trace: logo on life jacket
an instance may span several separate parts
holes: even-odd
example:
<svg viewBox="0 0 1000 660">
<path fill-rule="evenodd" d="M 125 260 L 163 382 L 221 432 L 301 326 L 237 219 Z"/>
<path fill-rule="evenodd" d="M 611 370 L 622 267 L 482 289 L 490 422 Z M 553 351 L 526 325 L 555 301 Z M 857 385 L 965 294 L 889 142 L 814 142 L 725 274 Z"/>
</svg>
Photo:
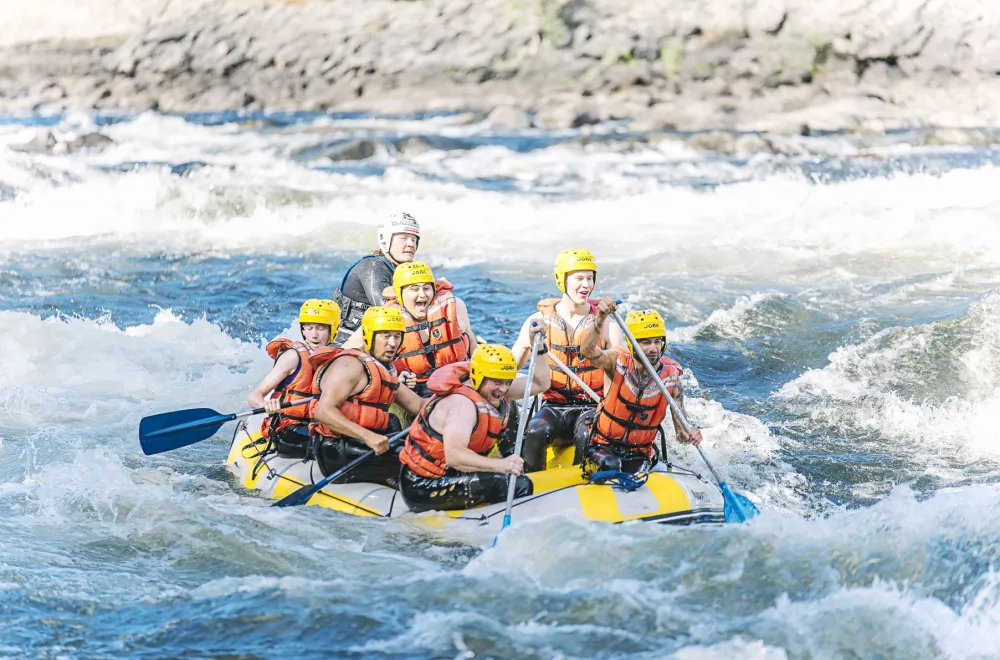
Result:
<svg viewBox="0 0 1000 660">
<path fill-rule="evenodd" d="M 432 337 L 435 339 L 439 339 L 441 336 L 441 332 L 439 328 L 434 328 L 431 332 Z"/>
</svg>

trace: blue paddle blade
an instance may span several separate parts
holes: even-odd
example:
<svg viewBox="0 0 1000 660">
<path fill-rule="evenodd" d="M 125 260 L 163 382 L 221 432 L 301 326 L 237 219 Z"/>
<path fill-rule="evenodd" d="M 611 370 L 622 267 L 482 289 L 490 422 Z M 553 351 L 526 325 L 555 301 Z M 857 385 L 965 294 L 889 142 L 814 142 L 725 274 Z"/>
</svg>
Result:
<svg viewBox="0 0 1000 660">
<path fill-rule="evenodd" d="M 209 438 L 215 434 L 223 424 L 236 418 L 235 414 L 223 415 L 212 409 L 199 408 L 171 412 L 145 417 L 140 421 L 139 432 L 140 445 L 145 455 L 152 455 L 187 446 Z"/>
<path fill-rule="evenodd" d="M 759 510 L 748 498 L 732 491 L 725 482 L 720 482 L 719 485 L 725 500 L 724 509 L 724 516 L 727 523 L 742 523 L 759 514 Z"/>
<path fill-rule="evenodd" d="M 502 524 L 500 532 L 501 532 L 509 526 L 511 522 L 511 514 L 505 514 Z M 493 547 L 496 547 L 499 536 L 499 532 L 495 537 L 493 543 Z"/>
</svg>

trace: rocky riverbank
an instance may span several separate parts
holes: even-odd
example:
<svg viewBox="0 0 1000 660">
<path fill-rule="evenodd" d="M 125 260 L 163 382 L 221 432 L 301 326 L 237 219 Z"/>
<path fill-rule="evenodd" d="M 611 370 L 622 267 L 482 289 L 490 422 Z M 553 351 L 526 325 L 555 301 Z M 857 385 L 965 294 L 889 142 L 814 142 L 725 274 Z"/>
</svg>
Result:
<svg viewBox="0 0 1000 660">
<path fill-rule="evenodd" d="M 10 113 L 51 112 L 68 108 L 107 108 L 180 112 L 237 109 L 362 111 L 402 113 L 459 109 L 482 113 L 501 128 L 566 128 L 622 118 L 639 131 L 719 129 L 795 133 L 845 129 L 874 132 L 923 126 L 974 127 L 1000 124 L 1000 3 L 975 0 L 591 0 L 336 0 L 292 3 L 225 0 L 208 6 L 190 0 L 184 12 L 165 4 L 154 17 L 105 34 L 10 43 L 0 49 L 0 110 Z"/>
</svg>

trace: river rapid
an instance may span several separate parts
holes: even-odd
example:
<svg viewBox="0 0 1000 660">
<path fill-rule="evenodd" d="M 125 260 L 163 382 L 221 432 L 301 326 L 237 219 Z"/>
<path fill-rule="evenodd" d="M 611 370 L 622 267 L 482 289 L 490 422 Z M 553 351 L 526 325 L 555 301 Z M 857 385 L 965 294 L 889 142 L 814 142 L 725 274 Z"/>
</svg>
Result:
<svg viewBox="0 0 1000 660">
<path fill-rule="evenodd" d="M 682 141 L 638 142 L 611 125 L 593 131 L 497 133 L 461 115 L 398 118 L 293 116 L 142 116 L 3 119 L 0 139 L 0 656 L 52 658 L 319 658 L 989 658 L 1000 656 L 1000 180 L 994 149 L 908 147 L 905 134 L 866 143 L 838 134 L 811 138 L 810 156 L 717 157 L 689 149 Z M 419 256 L 456 285 L 478 334 L 506 345 L 540 298 L 552 296 L 551 262 L 563 247 L 589 247 L 599 260 L 598 294 L 659 309 L 667 320 L 671 355 L 685 366 L 690 418 L 705 431 L 705 450 L 734 489 L 753 499 L 764 513 L 750 524 L 680 528 L 639 524 L 610 526 L 562 520 L 516 521 L 493 549 L 489 537 L 454 538 L 405 523 L 348 517 L 325 510 L 276 508 L 238 487 L 223 467 L 232 425 L 209 441 L 150 458 L 141 454 L 136 431 L 142 416 L 195 406 L 237 412 L 270 365 L 262 344 L 291 328 L 303 299 L 329 296 L 349 264 L 374 246 L 374 226 L 385 213 L 412 212 L 424 229 Z M 42 123 L 59 139 L 99 131 L 114 142 L 101 150 L 26 153 L 5 148 L 30 141 Z M 375 141 L 374 156 L 360 161 L 331 161 L 330 146 L 359 136 Z M 674 461 L 702 471 L 697 452 L 672 444 Z"/>
</svg>

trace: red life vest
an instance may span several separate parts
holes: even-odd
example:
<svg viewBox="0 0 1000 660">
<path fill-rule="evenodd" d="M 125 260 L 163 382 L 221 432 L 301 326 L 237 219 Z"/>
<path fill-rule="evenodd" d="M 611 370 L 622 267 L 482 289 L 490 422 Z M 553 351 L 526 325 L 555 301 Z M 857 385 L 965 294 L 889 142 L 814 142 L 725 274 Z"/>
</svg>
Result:
<svg viewBox="0 0 1000 660">
<path fill-rule="evenodd" d="M 299 364 L 295 371 L 281 382 L 270 395 L 270 399 L 278 398 L 282 403 L 292 400 L 312 396 L 313 368 L 309 361 L 312 352 L 305 343 L 285 338 L 278 338 L 268 343 L 266 350 L 269 356 L 276 362 L 285 351 L 294 350 L 298 352 Z M 284 409 L 281 413 L 264 418 L 260 432 L 267 438 L 271 432 L 277 432 L 295 425 L 306 424 L 311 421 L 309 403 Z"/>
<path fill-rule="evenodd" d="M 387 288 L 383 293 L 385 306 L 401 310 L 407 327 L 397 356 L 393 364 L 399 372 L 407 370 L 415 374 L 418 382 L 426 382 L 435 369 L 445 365 L 469 359 L 469 339 L 462 331 L 458 321 L 458 311 L 457 300 L 453 293 L 454 287 L 444 278 L 435 281 L 435 294 L 428 307 L 426 320 L 419 322 L 415 320 L 396 298 L 394 290 Z M 422 340 L 421 331 L 428 331 L 428 342 Z"/>
<path fill-rule="evenodd" d="M 475 390 L 468 386 L 469 362 L 460 362 L 448 365 L 435 371 L 428 383 L 428 387 L 433 394 L 432 398 L 425 404 L 411 426 L 405 445 L 400 455 L 400 461 L 416 475 L 426 478 L 439 478 L 445 475 L 447 467 L 442 435 L 430 425 L 430 416 L 437 403 L 447 396 L 454 394 L 464 396 L 474 403 L 477 411 L 477 420 L 469 440 L 469 449 L 484 456 L 489 453 L 506 427 L 509 417 L 509 408 L 505 399 L 499 411 L 490 404 Z"/>
<path fill-rule="evenodd" d="M 594 301 L 588 301 L 592 311 L 580 321 L 571 338 L 566 322 L 554 309 L 559 300 L 554 298 L 539 302 L 537 308 L 547 325 L 547 343 L 550 351 L 600 396 L 603 396 L 604 372 L 586 358 L 580 356 L 580 342 L 585 331 L 597 322 L 595 311 L 598 304 Z M 551 386 L 543 395 L 544 400 L 557 404 L 578 403 L 593 404 L 593 399 L 564 373 L 558 369 L 551 369 Z"/>
<path fill-rule="evenodd" d="M 598 407 L 591 441 L 598 444 L 609 445 L 652 458 L 653 446 L 659 427 L 666 415 L 668 403 L 653 380 L 649 379 L 645 387 L 641 386 L 637 370 L 638 362 L 628 349 L 619 347 L 614 377 L 606 396 Z M 662 357 L 657 366 L 659 376 L 675 399 L 680 395 L 680 378 L 683 372 L 679 364 L 666 357 Z"/>
<path fill-rule="evenodd" d="M 377 433 L 382 433 L 387 429 L 389 421 L 389 408 L 394 401 L 395 393 L 399 386 L 396 370 L 391 365 L 387 367 L 364 351 L 357 349 L 339 349 L 331 347 L 324 347 L 317 350 L 309 359 L 315 373 L 313 387 L 316 394 L 321 394 L 321 382 L 326 371 L 336 359 L 346 356 L 353 356 L 361 361 L 366 371 L 368 383 L 362 391 L 350 397 L 338 408 L 348 419 L 362 427 Z M 310 425 L 310 432 L 333 438 L 343 437 L 321 423 L 314 420 Z M 320 400 L 311 402 L 310 414 L 314 417 L 314 411 Z"/>
</svg>

